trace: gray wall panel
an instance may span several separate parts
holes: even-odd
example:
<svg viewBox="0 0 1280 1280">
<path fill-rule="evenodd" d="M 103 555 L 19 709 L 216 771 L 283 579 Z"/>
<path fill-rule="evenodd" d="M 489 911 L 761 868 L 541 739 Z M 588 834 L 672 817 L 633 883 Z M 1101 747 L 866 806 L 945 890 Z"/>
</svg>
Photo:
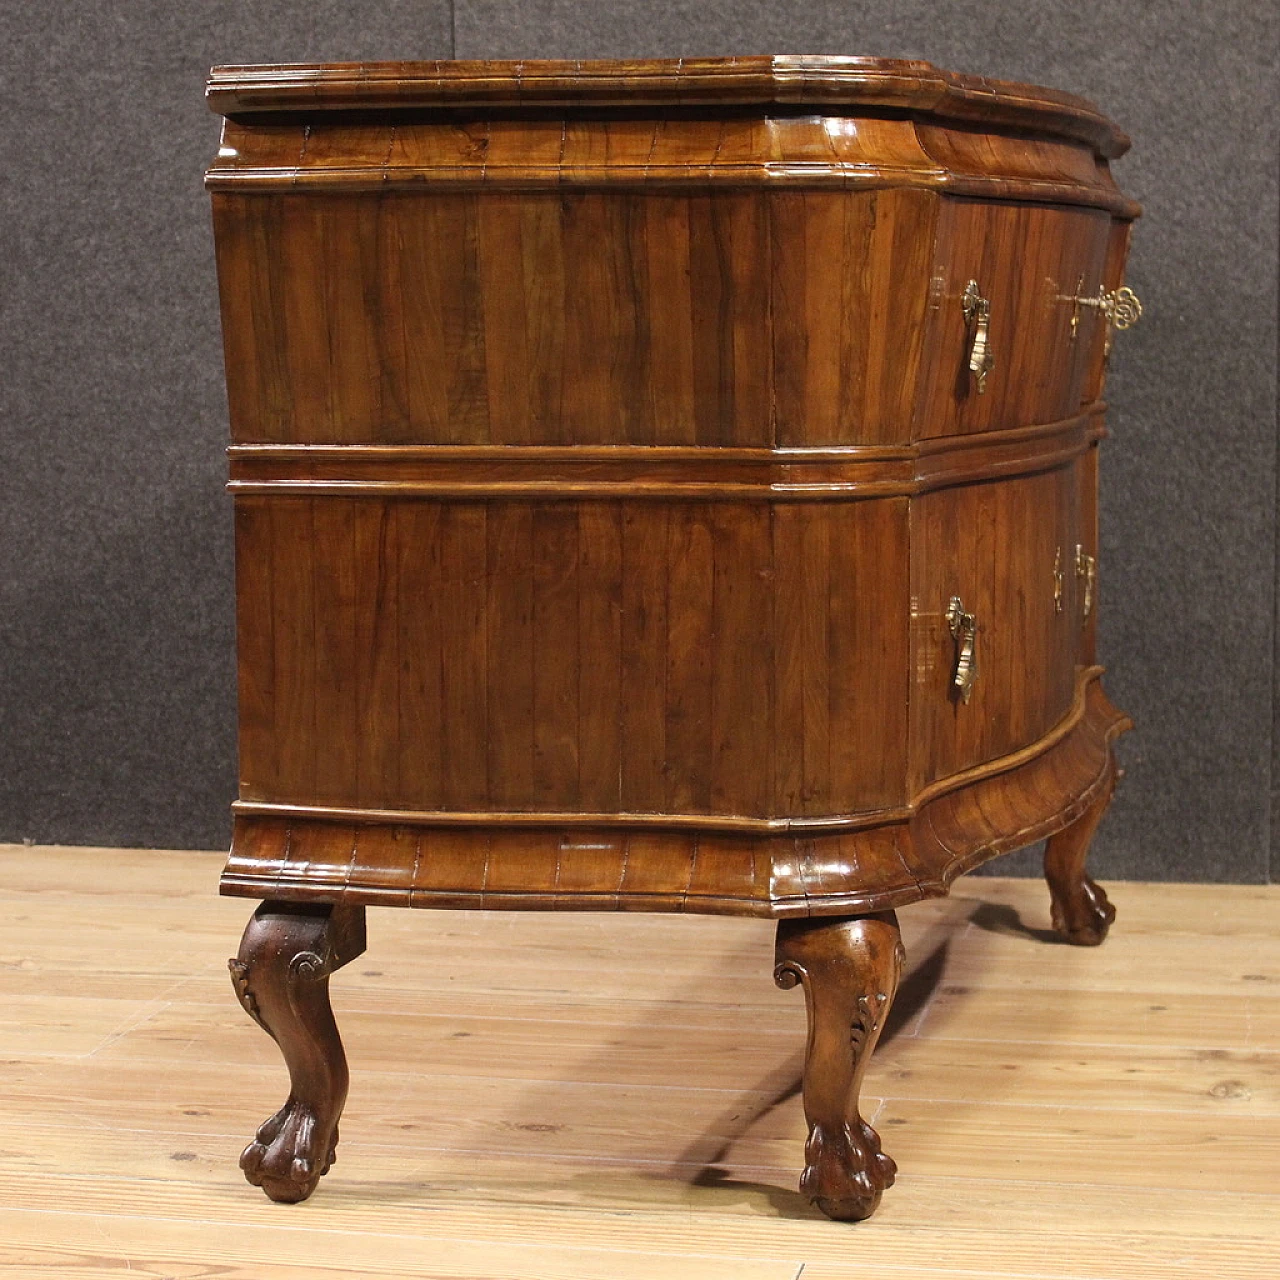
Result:
<svg viewBox="0 0 1280 1280">
<path fill-rule="evenodd" d="M 452 46 L 450 5 L 397 1 L 363 11 L 342 3 L 202 3 L 4 6 L 7 55 L 0 85 L 0 340 L 5 351 L 0 400 L 0 839 L 196 847 L 226 844 L 235 778 L 230 504 L 224 495 L 226 418 L 209 214 L 200 178 L 216 147 L 218 122 L 202 103 L 202 82 L 211 62 L 448 55 Z"/>
<path fill-rule="evenodd" d="M 1122 753 L 1129 773 L 1100 837 L 1096 869 L 1107 876 L 1257 880 L 1266 878 L 1270 830 L 1276 461 L 1277 25 L 1274 7 L 1235 0 L 1204 7 L 1128 0 L 1103 7 L 1008 0 L 894 4 L 572 3 L 567 0 L 458 0 L 454 15 L 447 4 L 196 4 L 183 1 L 70 11 L 6 6 L 12 54 L 0 88 L 6 126 L 0 133 L 0 329 L 7 356 L 0 405 L 0 838 L 197 846 L 224 843 L 234 771 L 229 505 L 222 494 L 225 411 L 207 208 L 198 182 L 217 135 L 199 95 L 209 62 L 448 56 L 454 21 L 457 57 L 628 56 L 763 52 L 854 52 L 925 58 L 952 69 L 1040 82 L 1091 96 L 1134 136 L 1134 151 L 1116 166 L 1123 188 L 1144 202 L 1129 274 L 1148 308 L 1142 325 L 1119 341 L 1111 370 L 1112 431 L 1104 462 L 1102 647 L 1113 697 L 1139 720 Z"/>
</svg>

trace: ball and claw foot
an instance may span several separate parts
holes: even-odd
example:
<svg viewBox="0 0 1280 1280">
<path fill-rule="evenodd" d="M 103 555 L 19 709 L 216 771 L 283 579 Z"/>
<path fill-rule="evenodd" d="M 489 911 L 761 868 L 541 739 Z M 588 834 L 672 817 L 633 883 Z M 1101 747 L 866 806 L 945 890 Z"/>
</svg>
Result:
<svg viewBox="0 0 1280 1280">
<path fill-rule="evenodd" d="M 1086 876 L 1075 893 L 1069 901 L 1053 900 L 1051 912 L 1053 928 L 1070 944 L 1082 946 L 1097 946 L 1103 942 L 1117 914 L 1101 886 Z"/>
<path fill-rule="evenodd" d="M 308 1198 L 335 1161 L 338 1133 L 335 1125 L 322 1162 L 317 1164 L 318 1149 L 315 1114 L 292 1097 L 277 1113 L 261 1125 L 254 1139 L 243 1151 L 239 1163 L 249 1183 L 262 1189 L 271 1200 L 282 1203 L 298 1203 Z"/>
<path fill-rule="evenodd" d="M 881 1150 L 879 1137 L 872 1128 L 859 1118 L 855 1130 L 847 1123 L 835 1136 L 828 1136 L 820 1126 L 814 1128 L 806 1145 L 806 1166 L 800 1181 L 800 1189 L 827 1217 L 839 1221 L 859 1221 L 870 1217 L 878 1207 L 883 1191 L 894 1184 L 897 1170 L 895 1162 Z"/>
</svg>

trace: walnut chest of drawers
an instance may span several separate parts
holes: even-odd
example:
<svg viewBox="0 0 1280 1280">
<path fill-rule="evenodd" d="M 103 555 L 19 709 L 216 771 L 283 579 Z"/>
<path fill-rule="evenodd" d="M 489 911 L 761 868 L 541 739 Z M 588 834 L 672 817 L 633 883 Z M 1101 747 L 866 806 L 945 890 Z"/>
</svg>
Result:
<svg viewBox="0 0 1280 1280">
<path fill-rule="evenodd" d="M 894 909 L 933 894 L 982 860 L 1043 838 L 1055 923 L 1073 942 L 1100 942 L 1114 913 L 1084 869 L 1088 844 L 1114 785 L 1111 741 L 1128 723 L 1106 700 L 1095 661 L 1097 472 L 1106 350 L 1140 310 L 1121 280 L 1134 206 L 1108 174 L 1127 139 L 1085 101 L 1049 91 L 953 75 L 915 61 L 767 57 L 643 63 L 427 63 L 215 68 L 207 93 L 226 123 L 210 174 L 222 306 L 236 526 L 241 783 L 223 892 L 262 899 L 231 970 L 244 1005 L 281 1044 L 294 1088 L 241 1158 L 247 1175 L 277 1200 L 308 1196 L 331 1161 L 348 1074 L 327 999 L 328 974 L 362 950 L 365 906 L 724 912 L 778 917 L 777 981 L 804 984 L 811 1026 L 803 1090 L 811 1132 L 801 1187 L 833 1218 L 866 1217 L 895 1172 L 856 1104 L 861 1076 L 893 997 L 903 960 Z"/>
</svg>

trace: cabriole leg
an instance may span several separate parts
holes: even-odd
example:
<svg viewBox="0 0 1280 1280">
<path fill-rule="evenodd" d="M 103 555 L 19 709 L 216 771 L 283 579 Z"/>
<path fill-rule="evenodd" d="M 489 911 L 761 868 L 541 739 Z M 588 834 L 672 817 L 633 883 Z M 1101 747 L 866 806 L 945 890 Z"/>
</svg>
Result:
<svg viewBox="0 0 1280 1280">
<path fill-rule="evenodd" d="M 809 1025 L 803 1084 L 804 1107 L 809 1130 L 800 1189 L 829 1217 L 841 1220 L 861 1220 L 871 1215 L 896 1173 L 895 1163 L 882 1152 L 878 1135 L 861 1117 L 858 1102 L 863 1075 L 894 999 L 905 957 L 894 912 L 852 918 L 789 920 L 779 922 L 776 947 L 775 981 L 784 989 L 803 984 Z"/>
<path fill-rule="evenodd" d="M 365 950 L 364 908 L 267 902 L 258 907 L 245 931 L 237 958 L 228 961 L 234 986 L 243 1008 L 277 1041 L 290 1073 L 290 1093 L 283 1107 L 261 1126 L 239 1161 L 247 1179 L 276 1201 L 295 1202 L 307 1199 L 335 1158 L 339 1119 L 347 1095 L 348 1068 L 327 992 L 329 975 Z"/>
<path fill-rule="evenodd" d="M 1102 816 L 1109 804 L 1114 787 L 1114 765 L 1111 778 L 1094 801 L 1075 822 L 1048 840 L 1044 859 L 1045 875 L 1050 891 L 1053 928 L 1074 945 L 1098 945 L 1103 941 L 1116 914 L 1105 893 L 1086 873 L 1086 862 L 1093 835 Z"/>
</svg>

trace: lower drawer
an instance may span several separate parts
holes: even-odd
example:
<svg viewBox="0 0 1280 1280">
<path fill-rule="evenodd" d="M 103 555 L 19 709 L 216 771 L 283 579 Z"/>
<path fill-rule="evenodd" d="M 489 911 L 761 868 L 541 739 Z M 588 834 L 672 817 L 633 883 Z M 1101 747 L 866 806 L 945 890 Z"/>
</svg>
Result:
<svg viewBox="0 0 1280 1280">
<path fill-rule="evenodd" d="M 1071 705 L 1080 650 L 1085 589 L 1076 567 L 1081 531 L 1082 463 L 1077 461 L 1043 473 L 934 491 L 911 500 L 912 615 L 911 772 L 913 793 L 937 780 L 1034 743 L 1062 719 Z M 959 686 L 971 678 L 967 699 Z"/>
</svg>

